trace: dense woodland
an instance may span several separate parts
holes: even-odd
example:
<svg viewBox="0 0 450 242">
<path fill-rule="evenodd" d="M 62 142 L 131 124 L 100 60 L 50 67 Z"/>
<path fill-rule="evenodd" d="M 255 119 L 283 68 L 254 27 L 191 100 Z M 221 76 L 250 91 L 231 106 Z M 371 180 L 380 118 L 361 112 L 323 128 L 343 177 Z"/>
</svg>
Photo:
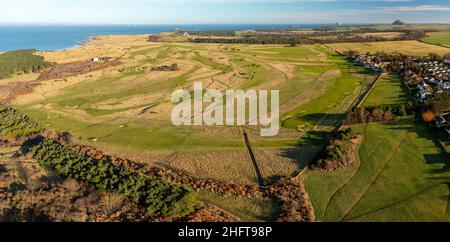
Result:
<svg viewBox="0 0 450 242">
<path fill-rule="evenodd" d="M 186 33 L 190 35 L 203 36 L 215 36 L 228 37 L 232 37 L 236 36 L 236 35 L 235 31 L 230 30 L 216 31 L 186 31 L 178 30 L 177 32 L 178 34 L 182 34 Z"/>
<path fill-rule="evenodd" d="M 0 79 L 7 78 L 15 74 L 38 72 L 44 69 L 53 65 L 54 63 L 46 62 L 42 56 L 34 55 L 35 50 L 21 50 L 17 51 L 13 51 L 0 54 Z"/>
</svg>

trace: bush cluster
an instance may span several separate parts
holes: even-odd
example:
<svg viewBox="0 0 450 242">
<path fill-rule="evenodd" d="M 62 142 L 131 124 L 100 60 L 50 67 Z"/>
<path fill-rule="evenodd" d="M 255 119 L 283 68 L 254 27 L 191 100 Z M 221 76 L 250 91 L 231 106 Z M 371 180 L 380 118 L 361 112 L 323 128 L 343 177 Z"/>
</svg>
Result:
<svg viewBox="0 0 450 242">
<path fill-rule="evenodd" d="M 333 160 L 335 161 L 340 160 L 342 155 L 348 153 L 349 149 L 349 143 L 352 137 L 356 136 L 355 135 L 354 131 L 350 128 L 346 128 L 348 129 L 339 130 L 336 135 L 332 138 L 330 145 L 327 148 L 322 159 L 327 160 Z"/>
<path fill-rule="evenodd" d="M 377 122 L 389 121 L 393 120 L 397 117 L 406 116 L 411 115 L 414 111 L 414 106 L 410 103 L 405 103 L 398 105 L 381 105 L 369 107 L 360 108 L 356 108 L 348 112 L 343 122 L 344 125 L 348 125 L 364 123 Z"/>
<path fill-rule="evenodd" d="M 151 212 L 157 215 L 168 216 L 177 216 L 182 217 L 191 214 L 196 208 L 195 198 L 192 192 L 181 186 L 173 185 L 157 177 L 150 177 L 140 173 L 129 171 L 102 160 L 97 160 L 62 145 L 50 139 L 45 139 L 31 149 L 33 156 L 43 168 L 55 171 L 58 175 L 73 178 L 79 181 L 84 181 L 89 183 L 101 191 L 105 191 L 116 192 L 122 194 L 132 201 L 146 208 Z"/>
<path fill-rule="evenodd" d="M 25 115 L 19 112 L 12 108 L 8 107 L 0 106 L 0 135 L 13 138 L 21 136 L 26 136 L 40 132 L 42 130 L 42 126 L 37 122 L 31 119 Z"/>
</svg>

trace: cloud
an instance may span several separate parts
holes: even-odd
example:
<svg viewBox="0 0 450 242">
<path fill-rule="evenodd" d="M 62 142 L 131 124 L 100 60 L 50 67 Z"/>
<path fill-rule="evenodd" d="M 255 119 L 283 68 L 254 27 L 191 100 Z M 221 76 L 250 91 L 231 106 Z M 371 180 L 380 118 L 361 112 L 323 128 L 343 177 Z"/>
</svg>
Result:
<svg viewBox="0 0 450 242">
<path fill-rule="evenodd" d="M 450 6 L 436 5 L 420 5 L 418 6 L 408 6 L 392 7 L 388 7 L 384 8 L 384 10 L 389 11 L 408 12 L 412 12 L 431 11 L 450 11 Z"/>
</svg>

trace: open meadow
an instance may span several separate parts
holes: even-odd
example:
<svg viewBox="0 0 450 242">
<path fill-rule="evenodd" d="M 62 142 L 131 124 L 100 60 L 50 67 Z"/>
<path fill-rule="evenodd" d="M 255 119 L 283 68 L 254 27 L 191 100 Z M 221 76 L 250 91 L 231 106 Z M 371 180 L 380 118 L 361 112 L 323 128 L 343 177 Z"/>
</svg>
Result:
<svg viewBox="0 0 450 242">
<path fill-rule="evenodd" d="M 364 141 L 359 151 L 360 165 L 333 172 L 310 172 L 305 179 L 304 183 L 314 206 L 317 217 L 323 221 L 386 221 L 390 222 L 407 221 L 450 221 L 448 210 L 449 177 L 447 168 L 449 161 L 448 154 L 440 150 L 436 143 L 436 139 L 422 122 L 411 117 L 392 122 L 362 125 L 351 127 L 364 136 Z"/>
<path fill-rule="evenodd" d="M 397 75 L 383 74 L 380 78 L 375 86 L 372 90 L 370 94 L 364 101 L 362 104 L 362 107 L 372 107 L 380 105 L 397 105 L 405 103 L 411 101 L 407 88 L 403 85 L 401 80 L 399 76 Z"/>
</svg>

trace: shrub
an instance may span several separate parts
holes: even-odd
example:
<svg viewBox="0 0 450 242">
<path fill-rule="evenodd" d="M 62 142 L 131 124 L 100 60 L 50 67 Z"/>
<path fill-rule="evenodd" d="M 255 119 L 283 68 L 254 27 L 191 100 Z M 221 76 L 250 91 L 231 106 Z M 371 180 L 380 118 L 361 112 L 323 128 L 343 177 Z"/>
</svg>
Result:
<svg viewBox="0 0 450 242">
<path fill-rule="evenodd" d="M 410 103 L 406 103 L 398 105 L 381 105 L 370 107 L 356 108 L 348 112 L 343 122 L 344 125 L 348 125 L 361 123 L 374 122 L 390 121 L 396 118 L 396 116 L 404 116 L 411 115 L 414 111 L 414 106 Z"/>
<path fill-rule="evenodd" d="M 427 123 L 431 122 L 435 120 L 435 116 L 431 111 L 427 111 L 427 112 L 422 113 L 422 117 L 425 122 Z"/>
<path fill-rule="evenodd" d="M 38 123 L 27 116 L 19 112 L 14 109 L 9 107 L 5 107 L 0 105 L 0 135 L 1 135 L 13 138 L 21 136 L 25 136 L 37 133 L 42 130 L 42 126 Z"/>
<path fill-rule="evenodd" d="M 331 140 L 329 144 L 322 153 L 316 161 L 312 166 L 312 168 L 332 169 L 337 168 L 339 163 L 343 164 L 348 162 L 346 157 L 350 150 L 350 140 L 356 136 L 355 132 L 350 128 L 346 128 L 348 129 L 339 130 Z"/>
<path fill-rule="evenodd" d="M 55 171 L 58 175 L 73 178 L 79 181 L 84 181 L 89 183 L 99 190 L 119 193 L 124 195 L 132 201 L 142 206 L 146 207 L 150 211 L 156 214 L 166 216 L 185 216 L 191 214 L 196 208 L 195 198 L 192 192 L 181 186 L 173 185 L 160 178 L 147 176 L 141 173 L 133 172 L 124 169 L 113 165 L 105 161 L 94 159 L 64 146 L 50 139 L 45 139 L 32 149 L 33 156 L 43 168 Z"/>
</svg>

